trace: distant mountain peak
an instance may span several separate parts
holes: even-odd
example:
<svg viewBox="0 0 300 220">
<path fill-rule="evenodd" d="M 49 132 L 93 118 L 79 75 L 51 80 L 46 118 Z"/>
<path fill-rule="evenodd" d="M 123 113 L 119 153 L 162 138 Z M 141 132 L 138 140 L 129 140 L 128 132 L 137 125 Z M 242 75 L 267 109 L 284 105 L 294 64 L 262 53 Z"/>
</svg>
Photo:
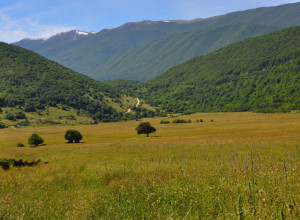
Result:
<svg viewBox="0 0 300 220">
<path fill-rule="evenodd" d="M 171 22 L 179 24 L 186 24 L 198 22 L 203 20 L 205 19 L 199 18 L 195 18 L 197 19 L 187 20 L 162 20 L 158 22 L 170 23 Z"/>
<path fill-rule="evenodd" d="M 46 38 L 33 38 L 27 37 L 23 39 L 26 40 L 36 40 L 45 41 L 48 39 Z"/>
<path fill-rule="evenodd" d="M 95 34 L 97 33 L 95 32 L 87 32 L 79 30 L 69 30 L 71 31 L 61 32 L 60 32 L 48 38 L 33 38 L 27 37 L 23 39 L 20 41 L 18 42 L 27 42 L 31 41 L 31 42 L 35 41 L 37 42 L 44 43 L 50 40 L 56 39 L 59 38 L 63 38 L 69 40 L 76 40 L 81 37 L 90 35 Z"/>
</svg>

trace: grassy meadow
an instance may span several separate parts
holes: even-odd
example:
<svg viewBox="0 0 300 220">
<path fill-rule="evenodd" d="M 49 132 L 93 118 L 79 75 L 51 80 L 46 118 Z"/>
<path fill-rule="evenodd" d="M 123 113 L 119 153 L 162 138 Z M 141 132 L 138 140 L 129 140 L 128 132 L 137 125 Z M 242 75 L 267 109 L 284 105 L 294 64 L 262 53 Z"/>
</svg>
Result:
<svg viewBox="0 0 300 220">
<path fill-rule="evenodd" d="M 28 161 L 41 159 L 42 163 L 33 167 L 12 168 L 6 171 L 0 169 L 0 219 L 208 219 L 300 219 L 300 213 L 300 117 L 300 113 L 276 114 L 232 113 L 201 113 L 177 117 L 181 119 L 190 119 L 193 123 L 181 124 L 160 124 L 161 120 L 173 120 L 173 118 L 142 119 L 149 122 L 158 130 L 148 138 L 144 135 L 137 135 L 135 129 L 140 122 L 134 121 L 93 125 L 33 127 L 0 130 L 0 158 L 22 159 Z M 83 136 L 82 144 L 68 144 L 64 139 L 64 132 L 70 128 L 79 130 Z M 28 147 L 27 138 L 33 133 L 37 133 L 45 139 L 46 145 L 35 148 Z M 15 147 L 20 140 L 26 145 L 23 149 Z M 200 119 L 204 119 L 202 123 L 195 123 Z"/>
</svg>

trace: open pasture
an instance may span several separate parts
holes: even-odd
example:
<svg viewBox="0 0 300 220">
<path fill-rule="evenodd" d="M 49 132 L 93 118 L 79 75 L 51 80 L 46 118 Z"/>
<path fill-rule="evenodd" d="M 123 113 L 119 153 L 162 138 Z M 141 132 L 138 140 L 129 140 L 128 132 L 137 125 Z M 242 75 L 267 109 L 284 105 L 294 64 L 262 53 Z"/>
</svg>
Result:
<svg viewBox="0 0 300 220">
<path fill-rule="evenodd" d="M 0 169 L 0 219 L 143 219 L 192 219 L 300 219 L 299 203 L 300 199 L 300 114 L 211 113 L 207 114 L 201 113 L 177 117 L 181 119 L 190 119 L 193 123 L 181 124 L 160 124 L 161 120 L 173 121 L 173 118 L 142 119 L 150 122 L 158 130 L 148 138 L 144 135 L 137 135 L 135 129 L 139 122 L 135 121 L 66 127 L 61 126 L 30 128 L 6 129 L 0 131 L 0 158 L 31 160 L 41 160 L 40 165 L 32 167 L 12 168 L 7 171 Z M 79 130 L 83 136 L 82 144 L 67 144 L 64 138 L 64 132 L 70 128 Z M 45 139 L 46 145 L 35 148 L 28 147 L 27 138 L 35 132 Z M 27 147 L 17 149 L 16 145 L 21 140 Z M 200 119 L 204 119 L 203 123 L 195 123 Z"/>
</svg>

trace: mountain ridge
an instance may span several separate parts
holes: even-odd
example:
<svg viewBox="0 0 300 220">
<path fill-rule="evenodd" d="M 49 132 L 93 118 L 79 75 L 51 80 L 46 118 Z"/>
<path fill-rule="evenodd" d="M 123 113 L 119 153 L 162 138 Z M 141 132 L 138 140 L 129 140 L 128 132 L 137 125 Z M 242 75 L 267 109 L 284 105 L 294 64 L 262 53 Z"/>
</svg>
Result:
<svg viewBox="0 0 300 220">
<path fill-rule="evenodd" d="M 238 41 L 248 38 L 270 33 L 278 30 L 281 28 L 263 25 L 241 24 L 237 24 L 192 32 L 177 33 L 163 37 L 153 41 L 147 42 L 135 47 L 129 49 L 116 55 L 90 74 L 91 77 L 100 80 L 109 80 L 116 79 L 122 74 L 122 79 L 146 81 L 151 79 L 166 71 L 173 66 L 177 65 L 194 57 L 208 53 Z M 101 78 L 96 77 L 101 74 Z"/>
<path fill-rule="evenodd" d="M 140 22 L 131 23 L 126 25 L 129 28 L 124 28 L 124 25 L 117 28 L 103 30 L 93 35 L 73 41 L 63 43 L 52 44 L 28 45 L 27 48 L 39 53 L 44 56 L 81 73 L 95 77 L 95 71 L 101 68 L 102 65 L 119 54 L 134 47 L 137 47 L 144 43 L 150 42 L 175 33 L 198 31 L 211 28 L 215 28 L 227 25 L 233 25 L 238 23 L 257 24 L 280 27 L 283 28 L 298 25 L 300 25 L 300 3 L 293 3 L 278 6 L 253 9 L 237 12 L 232 12 L 224 15 L 216 16 L 211 18 L 198 20 L 184 24 L 173 22 L 166 22 L 160 21 L 156 22 L 148 21 L 144 24 Z M 115 78 L 123 78 L 121 74 Z M 96 78 L 101 80 L 101 74 Z"/>
</svg>

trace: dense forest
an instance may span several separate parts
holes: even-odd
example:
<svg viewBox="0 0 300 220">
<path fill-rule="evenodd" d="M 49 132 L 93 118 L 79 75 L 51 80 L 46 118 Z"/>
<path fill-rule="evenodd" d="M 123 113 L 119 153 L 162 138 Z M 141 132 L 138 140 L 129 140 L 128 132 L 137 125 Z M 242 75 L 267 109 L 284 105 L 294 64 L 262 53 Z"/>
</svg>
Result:
<svg viewBox="0 0 300 220">
<path fill-rule="evenodd" d="M 118 92 L 119 94 L 124 95 L 128 95 L 134 97 L 138 97 L 141 95 L 140 92 L 144 87 L 144 83 L 136 80 L 130 80 L 119 79 L 115 80 L 111 80 L 103 81 L 101 82 L 109 86 Z"/>
<path fill-rule="evenodd" d="M 44 109 L 47 106 L 53 106 L 55 107 L 59 105 L 85 111 L 96 121 L 102 122 L 111 121 L 116 121 L 121 118 L 121 114 L 105 102 L 105 97 L 109 97 L 116 100 L 120 98 L 118 93 L 106 85 L 66 68 L 35 53 L 16 46 L 0 43 L 0 98 L 5 98 L 3 105 L 5 107 L 16 107 L 28 112 L 33 112 L 40 109 Z"/>
<path fill-rule="evenodd" d="M 290 28 L 267 35 L 242 41 L 229 46 L 207 55 L 194 58 L 185 63 L 172 68 L 169 71 L 146 83 L 146 89 L 142 95 L 148 103 L 162 108 L 167 112 L 189 112 L 234 111 L 283 112 L 296 109 L 300 109 L 300 27 Z"/>
</svg>

